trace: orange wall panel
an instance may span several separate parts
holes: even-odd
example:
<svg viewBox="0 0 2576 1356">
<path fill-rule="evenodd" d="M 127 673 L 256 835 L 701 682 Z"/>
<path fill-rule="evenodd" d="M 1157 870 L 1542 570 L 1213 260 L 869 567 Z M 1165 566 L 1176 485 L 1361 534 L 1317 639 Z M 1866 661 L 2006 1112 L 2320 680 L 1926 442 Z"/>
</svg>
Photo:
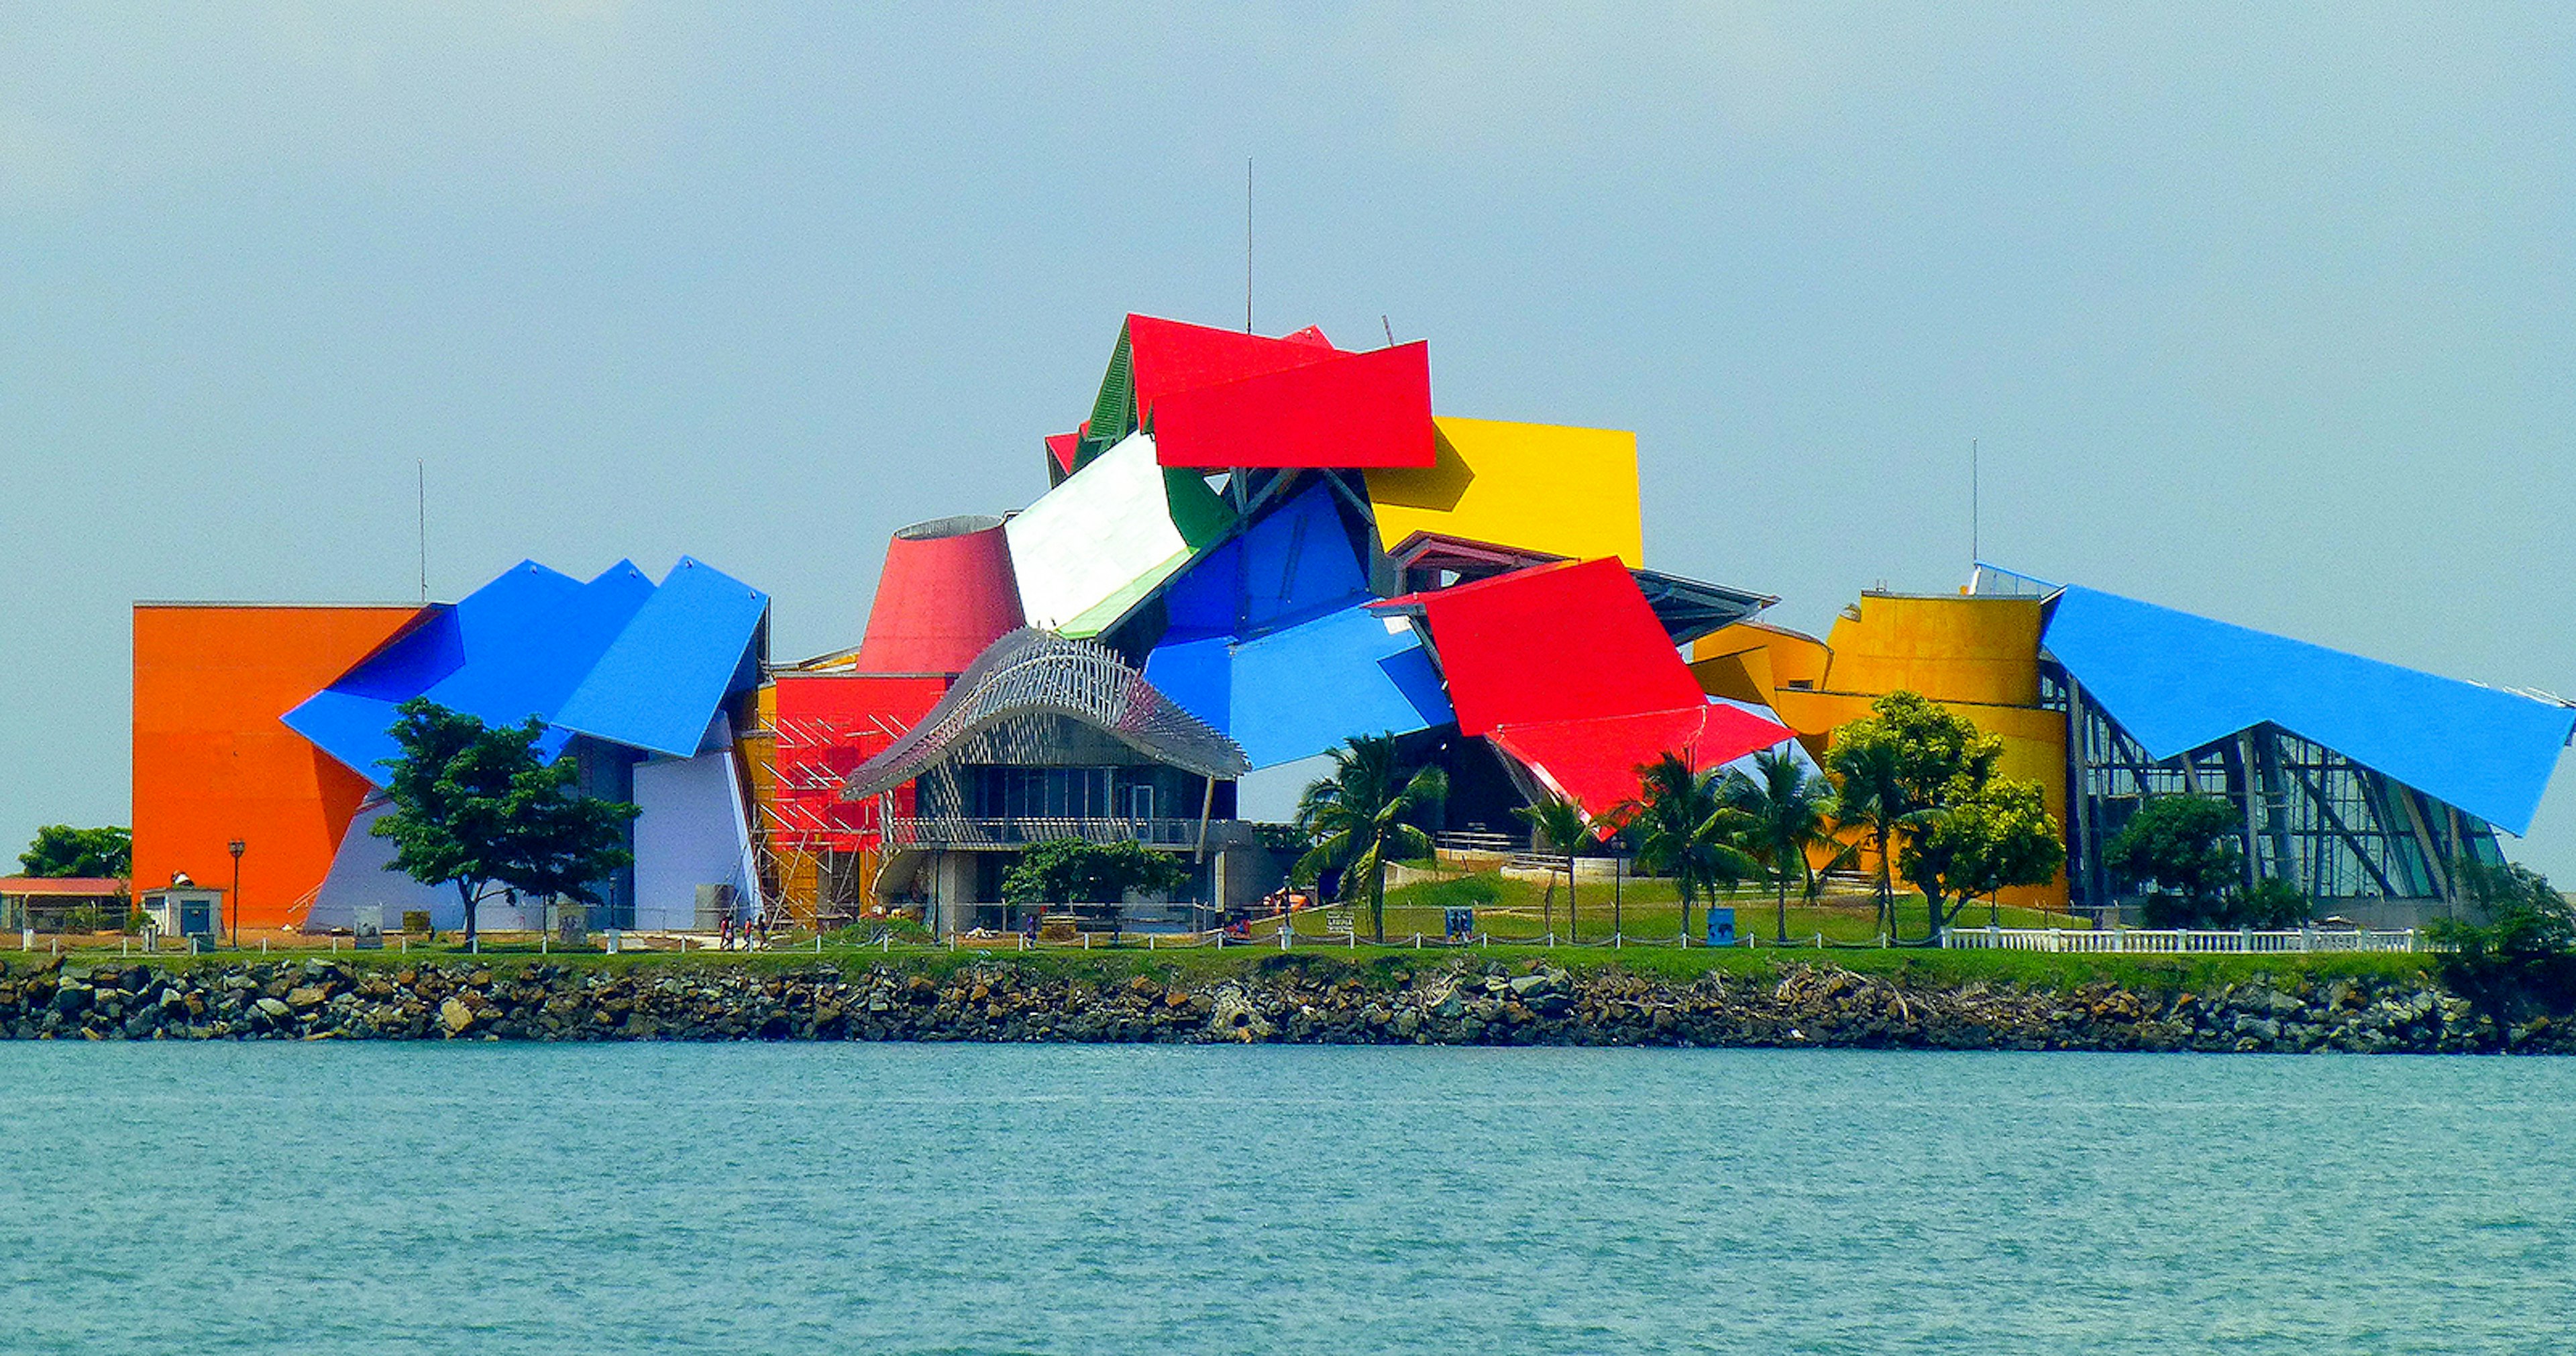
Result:
<svg viewBox="0 0 2576 1356">
<path fill-rule="evenodd" d="M 242 839 L 240 923 L 249 927 L 279 927 L 324 878 L 343 834 L 367 792 L 367 783 L 282 724 L 279 717 L 400 631 L 421 612 L 417 607 L 139 604 L 134 611 L 133 772 L 134 879 L 139 890 L 155 887 L 180 870 L 205 887 L 229 888 L 233 869 L 227 841 Z"/>
</svg>

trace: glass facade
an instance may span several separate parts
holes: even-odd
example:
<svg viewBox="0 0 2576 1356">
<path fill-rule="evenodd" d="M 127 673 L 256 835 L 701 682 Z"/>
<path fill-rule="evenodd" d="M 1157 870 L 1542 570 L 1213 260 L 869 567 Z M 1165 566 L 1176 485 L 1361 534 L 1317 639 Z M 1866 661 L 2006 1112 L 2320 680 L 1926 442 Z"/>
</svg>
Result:
<svg viewBox="0 0 2576 1356">
<path fill-rule="evenodd" d="M 2502 860 L 2492 827 L 2486 823 L 2275 725 L 2262 725 L 2168 759 L 2154 759 L 2055 665 L 2046 665 L 2042 675 L 2042 704 L 2069 713 L 2069 874 L 2073 902 L 2096 911 L 2129 902 L 2122 882 L 2112 878 L 2103 861 L 2104 849 L 2148 798 L 2184 794 L 2224 797 L 2238 810 L 2237 844 L 2252 878 L 2284 880 L 2323 906 L 2339 899 L 2447 900 L 2453 897 L 2447 864 L 2463 856 L 2491 863 Z"/>
</svg>

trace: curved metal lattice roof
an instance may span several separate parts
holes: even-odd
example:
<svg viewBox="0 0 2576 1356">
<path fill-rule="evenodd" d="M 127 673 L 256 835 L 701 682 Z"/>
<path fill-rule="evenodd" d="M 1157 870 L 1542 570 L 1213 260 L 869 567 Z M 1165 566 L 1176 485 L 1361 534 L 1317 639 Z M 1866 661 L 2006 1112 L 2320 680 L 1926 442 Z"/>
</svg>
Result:
<svg viewBox="0 0 2576 1356">
<path fill-rule="evenodd" d="M 979 655 L 937 705 L 907 733 L 849 775 L 841 793 L 850 800 L 875 795 L 913 779 L 961 743 L 990 728 L 1030 715 L 1057 714 L 1097 728 L 1142 754 L 1200 776 L 1230 780 L 1250 770 L 1249 760 L 1238 745 L 1165 697 L 1107 647 L 1036 628 L 1023 628 L 1000 638 Z"/>
</svg>

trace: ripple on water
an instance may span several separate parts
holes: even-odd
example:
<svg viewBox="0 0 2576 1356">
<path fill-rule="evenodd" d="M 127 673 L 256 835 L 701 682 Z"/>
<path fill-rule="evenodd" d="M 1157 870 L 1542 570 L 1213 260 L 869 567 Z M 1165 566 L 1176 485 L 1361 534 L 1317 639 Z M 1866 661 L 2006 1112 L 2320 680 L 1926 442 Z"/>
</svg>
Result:
<svg viewBox="0 0 2576 1356">
<path fill-rule="evenodd" d="M 0 1274 L 11 1296 L 0 1349 L 43 1351 L 555 1352 L 828 1350 L 938 1352 L 1586 1350 L 2103 1352 L 2556 1351 L 2576 1302 L 2576 1063 L 2495 1060 L 1786 1052 L 919 1046 L 88 1046 L 0 1044 Z"/>
</svg>

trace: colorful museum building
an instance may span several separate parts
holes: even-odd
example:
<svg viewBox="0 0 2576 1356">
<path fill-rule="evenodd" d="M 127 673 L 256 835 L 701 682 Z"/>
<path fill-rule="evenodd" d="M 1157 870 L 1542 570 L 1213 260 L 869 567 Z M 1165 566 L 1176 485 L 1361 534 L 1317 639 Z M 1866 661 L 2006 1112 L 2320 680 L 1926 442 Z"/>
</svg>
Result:
<svg viewBox="0 0 2576 1356">
<path fill-rule="evenodd" d="M 2002 738 L 2002 774 L 2035 781 L 2068 836 L 2065 876 L 2006 897 L 2100 913 L 2124 902 L 2101 849 L 2144 798 L 2182 792 L 2225 796 L 2239 809 L 2246 867 L 2353 917 L 2396 917 L 2455 897 L 2452 862 L 2497 857 L 2496 831 L 2525 832 L 2576 718 L 2567 702 L 2443 679 L 2098 592 L 1982 566 L 1957 595 L 1864 594 L 1818 639 L 1759 621 L 1772 596 L 1648 568 L 1633 434 L 1437 414 L 1425 343 L 1346 351 L 1312 328 L 1273 338 L 1130 315 L 1085 419 L 1041 441 L 1045 489 L 1022 509 L 939 518 L 895 532 L 857 645 L 798 663 L 768 654 L 768 596 L 690 558 L 657 583 L 627 562 L 585 581 L 526 561 L 455 603 L 395 607 L 147 603 L 135 606 L 134 879 L 227 883 L 241 842 L 240 913 L 249 927 L 346 928 L 357 909 L 424 910 L 451 927 L 462 905 L 382 868 L 390 845 L 375 837 L 395 706 L 416 696 L 499 723 L 540 720 L 546 754 L 575 760 L 585 790 L 637 804 L 633 866 L 607 884 L 604 926 L 681 930 L 761 913 L 825 925 L 910 906 L 941 928 L 1011 925 L 998 882 L 1022 850 L 1052 837 L 1135 842 L 1187 863 L 1188 888 L 1128 906 L 1140 926 L 1203 926 L 1277 888 L 1287 862 L 1242 807 L 1257 778 L 1293 774 L 1354 736 L 1392 734 L 1409 757 L 1449 767 L 1448 826 L 1515 829 L 1512 807 L 1558 796 L 1609 830 L 1644 764 L 1670 751 L 1703 772 L 1784 747 L 1812 764 L 1879 695 L 1915 691 Z M 536 925 L 540 900 L 485 909 L 486 926 Z"/>
</svg>

